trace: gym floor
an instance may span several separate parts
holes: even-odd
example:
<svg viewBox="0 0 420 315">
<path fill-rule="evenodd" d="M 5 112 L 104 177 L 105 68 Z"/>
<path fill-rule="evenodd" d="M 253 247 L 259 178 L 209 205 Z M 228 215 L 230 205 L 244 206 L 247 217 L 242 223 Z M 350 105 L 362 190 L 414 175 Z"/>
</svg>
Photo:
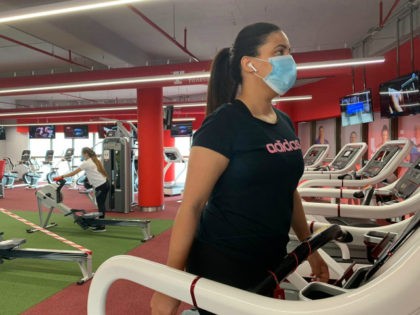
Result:
<svg viewBox="0 0 420 315">
<path fill-rule="evenodd" d="M 33 306 L 22 313 L 26 315 L 45 314 L 58 314 L 62 315 L 87 314 L 87 299 L 90 281 L 82 285 L 72 284 L 63 290 L 49 297 L 40 303 Z M 111 288 L 108 295 L 107 304 L 107 314 L 147 314 L 149 311 L 149 301 L 153 292 L 149 289 L 134 284 L 128 281 L 120 281 L 116 282 Z M 170 233 L 170 229 L 158 235 L 151 240 L 135 248 L 127 253 L 122 253 L 144 258 L 161 263 L 165 263 L 168 249 Z M 38 211 L 36 200 L 34 194 L 35 190 L 22 187 L 6 190 L 4 199 L 0 199 L 0 207 L 9 210 L 22 210 L 34 212 Z M 165 210 L 160 212 L 148 213 L 143 213 L 136 210 L 127 214 L 117 213 L 108 213 L 107 217 L 132 218 L 147 218 L 152 220 L 153 227 L 153 219 L 174 219 L 181 196 L 165 197 Z M 91 202 L 86 195 L 81 194 L 77 191 L 66 188 L 63 191 L 65 205 L 79 209 L 84 209 L 88 211 L 95 211 L 95 207 Z M 179 313 L 191 307 L 185 304 L 180 307 Z M 86 233 L 86 237 L 89 237 L 89 231 L 80 230 L 80 233 Z M 13 238 L 13 235 L 5 235 L 5 239 L 9 238 Z M 5 264 L 13 264 L 15 261 L 6 261 Z M 60 234 L 58 227 L 53 232 Z M 31 247 L 28 241 L 25 247 Z M 92 258 L 95 259 L 94 253 Z"/>
</svg>

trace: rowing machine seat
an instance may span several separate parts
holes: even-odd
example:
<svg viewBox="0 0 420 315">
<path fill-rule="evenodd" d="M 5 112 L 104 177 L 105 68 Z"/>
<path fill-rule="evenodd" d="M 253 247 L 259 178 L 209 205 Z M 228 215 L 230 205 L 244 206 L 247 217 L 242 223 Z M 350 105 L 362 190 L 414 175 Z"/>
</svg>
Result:
<svg viewBox="0 0 420 315">
<path fill-rule="evenodd" d="M 12 239 L 8 240 L 0 241 L 0 250 L 8 250 L 13 249 L 20 246 L 21 244 L 26 243 L 26 239 Z"/>
</svg>

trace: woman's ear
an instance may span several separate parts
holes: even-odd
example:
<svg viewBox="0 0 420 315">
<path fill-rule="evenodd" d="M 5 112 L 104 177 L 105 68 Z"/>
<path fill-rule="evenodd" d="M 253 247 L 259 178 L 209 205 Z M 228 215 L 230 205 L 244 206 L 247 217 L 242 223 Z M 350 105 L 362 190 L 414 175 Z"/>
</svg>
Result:
<svg viewBox="0 0 420 315">
<path fill-rule="evenodd" d="M 254 65 L 253 64 L 250 57 L 244 56 L 241 60 L 241 66 L 244 71 L 249 72 L 258 72 Z"/>
</svg>

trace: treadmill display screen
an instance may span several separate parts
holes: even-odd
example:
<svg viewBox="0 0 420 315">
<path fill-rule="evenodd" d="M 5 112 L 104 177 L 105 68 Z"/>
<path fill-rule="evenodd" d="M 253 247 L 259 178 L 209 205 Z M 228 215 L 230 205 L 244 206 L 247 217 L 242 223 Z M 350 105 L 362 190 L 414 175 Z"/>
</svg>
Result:
<svg viewBox="0 0 420 315">
<path fill-rule="evenodd" d="M 312 150 L 309 155 L 311 157 L 317 156 L 318 155 L 318 151 L 316 150 Z"/>
<path fill-rule="evenodd" d="M 391 152 L 387 151 L 382 151 L 376 156 L 375 161 L 381 162 L 385 160 L 385 159 L 388 155 Z"/>
<path fill-rule="evenodd" d="M 347 150 L 343 155 L 343 157 L 347 157 L 351 155 L 352 151 L 351 150 Z"/>
</svg>

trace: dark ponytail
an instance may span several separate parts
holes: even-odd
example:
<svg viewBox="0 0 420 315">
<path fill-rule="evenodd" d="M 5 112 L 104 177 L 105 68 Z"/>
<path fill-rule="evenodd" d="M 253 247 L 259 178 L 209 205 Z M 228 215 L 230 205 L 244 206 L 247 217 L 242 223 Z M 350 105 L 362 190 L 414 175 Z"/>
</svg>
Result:
<svg viewBox="0 0 420 315">
<path fill-rule="evenodd" d="M 236 96 L 238 86 L 242 83 L 241 64 L 241 60 L 243 56 L 257 56 L 259 47 L 265 43 L 267 36 L 273 32 L 282 31 L 279 27 L 273 24 L 267 23 L 255 23 L 242 29 L 239 33 L 232 48 L 224 48 L 217 54 L 213 61 L 211 68 L 211 75 L 209 81 L 207 95 L 207 105 L 206 114 L 208 115 L 217 109 L 221 105 L 232 101 Z"/>
<path fill-rule="evenodd" d="M 224 48 L 217 54 L 212 63 L 211 70 L 211 74 L 210 79 L 208 84 L 207 99 L 207 103 L 206 114 L 208 115 L 214 111 L 215 111 L 217 107 L 232 100 L 233 92 L 235 83 L 231 77 L 230 72 L 230 48 Z"/>
</svg>

